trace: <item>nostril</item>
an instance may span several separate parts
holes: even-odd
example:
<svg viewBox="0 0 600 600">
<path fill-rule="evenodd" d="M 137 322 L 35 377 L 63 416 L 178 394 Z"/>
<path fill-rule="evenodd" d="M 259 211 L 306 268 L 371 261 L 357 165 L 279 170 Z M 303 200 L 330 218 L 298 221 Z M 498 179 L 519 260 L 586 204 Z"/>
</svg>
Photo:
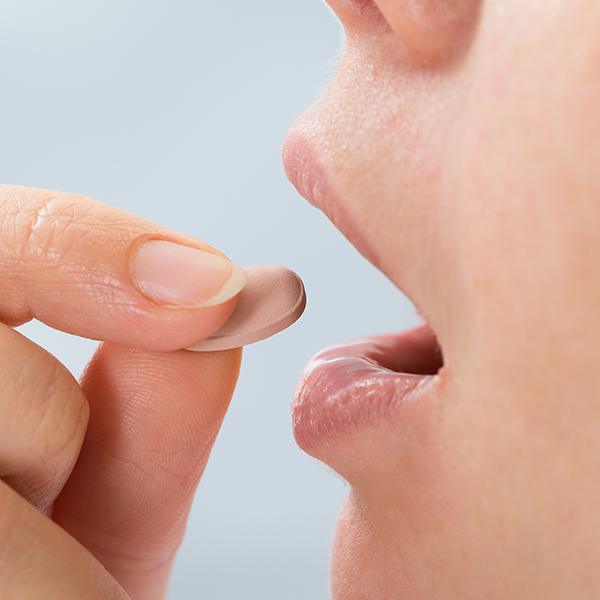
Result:
<svg viewBox="0 0 600 600">
<path fill-rule="evenodd" d="M 381 20 L 381 14 L 373 0 L 326 0 L 327 2 L 342 22 L 344 26 L 354 29 L 356 27 L 366 27 L 370 21 L 365 18 L 371 14 L 376 14 Z"/>
<path fill-rule="evenodd" d="M 374 0 L 389 27 L 406 46 L 409 52 L 419 62 L 436 64 L 452 58 L 463 48 L 467 48 L 478 19 L 481 0 L 463 0 L 459 2 L 440 2 L 440 0 Z"/>
<path fill-rule="evenodd" d="M 359 11 L 363 10 L 368 6 L 373 6 L 373 0 L 331 0 L 331 3 L 338 3 L 342 8 L 346 8 L 350 10 L 359 10 Z"/>
</svg>

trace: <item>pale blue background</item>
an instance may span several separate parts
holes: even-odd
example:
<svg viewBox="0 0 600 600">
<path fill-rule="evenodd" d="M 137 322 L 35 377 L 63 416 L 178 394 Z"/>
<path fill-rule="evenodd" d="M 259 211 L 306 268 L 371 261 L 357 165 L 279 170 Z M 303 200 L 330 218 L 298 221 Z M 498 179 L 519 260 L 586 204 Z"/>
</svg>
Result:
<svg viewBox="0 0 600 600">
<path fill-rule="evenodd" d="M 0 181 L 81 192 L 206 240 L 224 250 L 242 265 L 285 263 L 303 275 L 309 292 L 310 306 L 302 322 L 279 337 L 248 349 L 238 391 L 214 452 L 192 512 L 188 534 L 174 570 L 170 599 L 327 599 L 329 549 L 335 518 L 345 492 L 344 484 L 326 468 L 303 455 L 293 443 L 288 406 L 303 363 L 320 347 L 347 338 L 404 327 L 416 321 L 408 302 L 347 243 L 320 213 L 301 200 L 283 176 L 279 152 L 286 129 L 298 113 L 315 97 L 331 69 L 342 38 L 339 26 L 320 0 L 208 2 L 199 0 L 4 0 L 0 16 Z M 23 329 L 79 373 L 96 344 L 30 324 Z"/>
</svg>

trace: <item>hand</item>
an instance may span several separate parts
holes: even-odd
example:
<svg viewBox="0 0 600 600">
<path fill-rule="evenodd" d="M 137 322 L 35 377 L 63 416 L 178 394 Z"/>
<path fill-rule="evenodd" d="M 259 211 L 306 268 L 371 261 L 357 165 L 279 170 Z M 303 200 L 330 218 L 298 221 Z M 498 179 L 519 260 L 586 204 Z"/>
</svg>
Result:
<svg viewBox="0 0 600 600">
<path fill-rule="evenodd" d="M 0 597 L 4 599 L 131 598 L 163 598 L 175 552 L 181 540 L 192 499 L 237 381 L 241 352 L 194 353 L 181 350 L 217 331 L 232 312 L 244 280 L 235 267 L 208 246 L 81 196 L 0 185 Z M 35 318 L 63 331 L 104 341 L 89 364 L 79 385 L 55 358 L 10 327 Z"/>
</svg>

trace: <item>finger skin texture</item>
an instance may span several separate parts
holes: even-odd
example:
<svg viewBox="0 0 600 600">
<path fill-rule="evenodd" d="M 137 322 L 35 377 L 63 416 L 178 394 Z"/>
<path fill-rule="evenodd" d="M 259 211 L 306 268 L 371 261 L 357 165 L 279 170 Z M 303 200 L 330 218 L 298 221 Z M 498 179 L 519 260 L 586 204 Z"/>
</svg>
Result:
<svg viewBox="0 0 600 600">
<path fill-rule="evenodd" d="M 70 536 L 37 510 L 8 486 L 0 480 L 0 597 L 4 600 L 74 600 L 125 600 L 128 596 L 91 554 Z"/>
<path fill-rule="evenodd" d="M 83 376 L 82 386 L 90 405 L 90 422 L 87 435 L 76 468 L 54 506 L 54 519 L 90 550 L 115 577 L 133 598 L 148 600 L 163 597 L 175 553 L 181 541 L 193 496 L 229 403 L 237 380 L 241 355 L 241 350 L 210 353 L 175 352 L 171 353 L 152 353 L 105 343 L 99 349 Z"/>
<path fill-rule="evenodd" d="M 133 215 L 85 197 L 72 194 L 12 186 L 0 186 L 0 321 L 10 325 L 17 325 L 36 318 L 53 327 L 77 335 L 151 350 L 168 351 L 188 347 L 211 335 L 223 325 L 235 308 L 237 296 L 221 304 L 204 308 L 175 307 L 157 303 L 143 293 L 132 277 L 134 256 L 145 241 L 164 240 L 217 254 L 221 254 L 207 245 L 151 223 Z"/>
<path fill-rule="evenodd" d="M 0 478 L 38 509 L 47 513 L 71 472 L 80 450 L 84 438 L 88 420 L 88 407 L 86 399 L 77 382 L 64 366 L 48 353 L 17 332 L 6 326 L 0 325 L 0 421 L 2 428 L 0 439 Z"/>
</svg>

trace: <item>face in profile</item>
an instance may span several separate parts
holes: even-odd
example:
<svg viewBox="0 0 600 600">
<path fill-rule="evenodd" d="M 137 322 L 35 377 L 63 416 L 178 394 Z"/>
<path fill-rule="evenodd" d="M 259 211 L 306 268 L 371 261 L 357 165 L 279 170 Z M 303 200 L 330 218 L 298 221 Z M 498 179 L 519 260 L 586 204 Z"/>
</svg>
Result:
<svg viewBox="0 0 600 600">
<path fill-rule="evenodd" d="M 349 240 L 415 304 L 426 324 L 413 331 L 369 339 L 328 349 L 315 357 L 302 378 L 293 411 L 296 438 L 304 450 L 331 466 L 349 482 L 350 492 L 339 519 L 332 558 L 332 593 L 337 600 L 384 598 L 588 598 L 600 595 L 600 517 L 597 510 L 600 500 L 600 359 L 595 347 L 600 335 L 600 7 L 590 0 L 543 2 L 528 0 L 330 0 L 346 32 L 344 50 L 327 89 L 290 130 L 284 151 L 287 172 L 301 194 L 320 207 Z"/>
</svg>

